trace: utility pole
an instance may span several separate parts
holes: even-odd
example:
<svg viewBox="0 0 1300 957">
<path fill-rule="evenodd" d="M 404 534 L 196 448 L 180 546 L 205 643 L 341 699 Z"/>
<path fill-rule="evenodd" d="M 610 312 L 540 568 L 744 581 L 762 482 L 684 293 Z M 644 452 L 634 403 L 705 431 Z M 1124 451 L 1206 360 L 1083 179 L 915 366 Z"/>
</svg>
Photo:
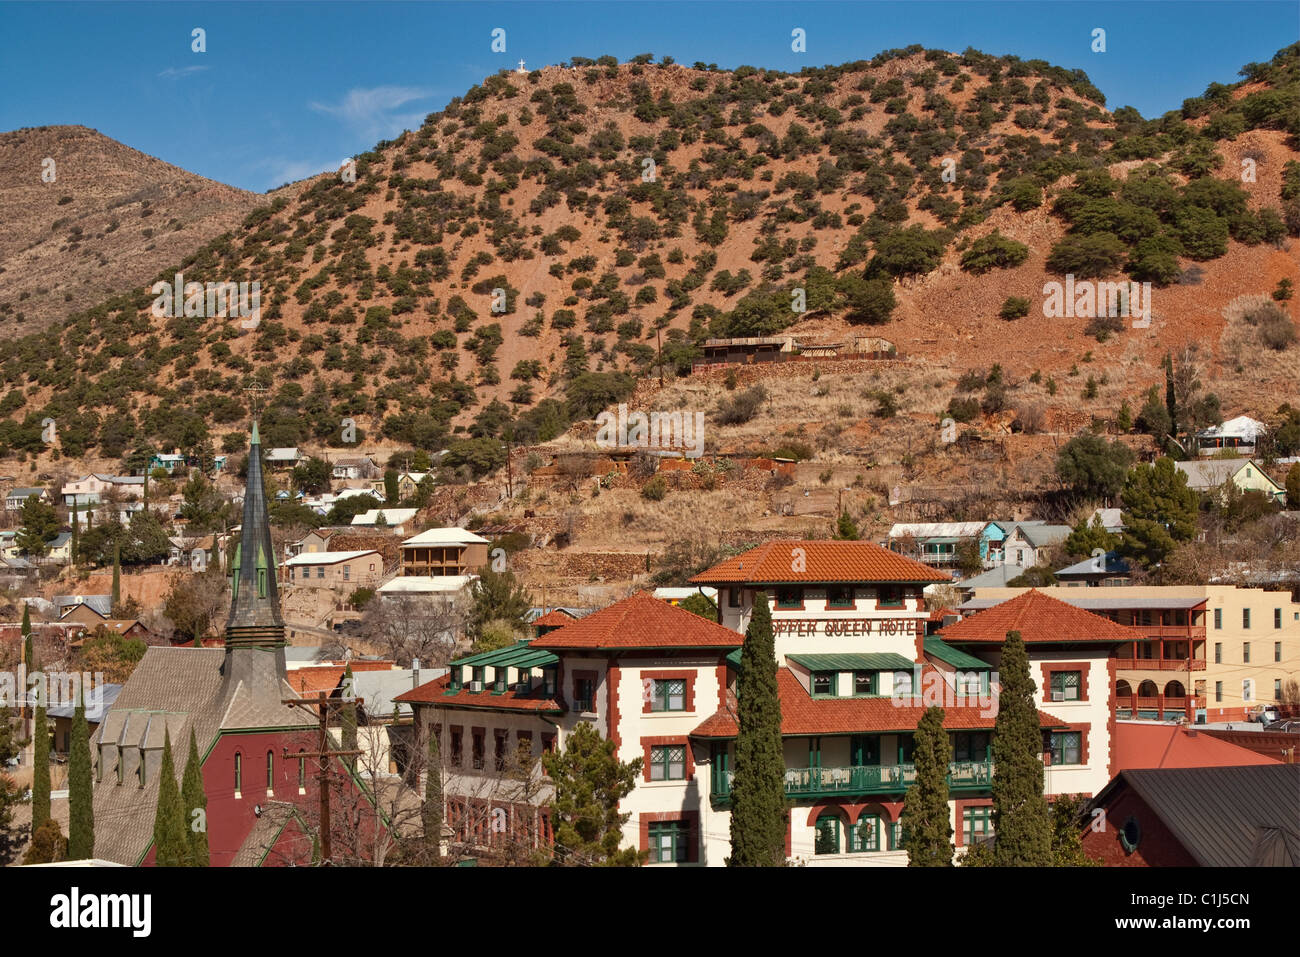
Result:
<svg viewBox="0 0 1300 957">
<path fill-rule="evenodd" d="M 283 704 L 300 708 L 309 713 L 315 713 L 319 721 L 319 751 L 315 753 L 300 753 L 303 758 L 313 757 L 318 760 L 318 785 L 320 793 L 320 827 L 322 864 L 328 866 L 331 862 L 332 853 L 329 787 L 329 758 L 334 757 L 356 756 L 362 753 L 357 750 L 330 750 L 328 735 L 328 719 L 331 706 L 339 707 L 346 703 L 358 705 L 364 703 L 363 699 L 352 697 L 341 699 L 329 699 L 322 690 L 314 699 L 306 698 L 282 699 Z"/>
</svg>

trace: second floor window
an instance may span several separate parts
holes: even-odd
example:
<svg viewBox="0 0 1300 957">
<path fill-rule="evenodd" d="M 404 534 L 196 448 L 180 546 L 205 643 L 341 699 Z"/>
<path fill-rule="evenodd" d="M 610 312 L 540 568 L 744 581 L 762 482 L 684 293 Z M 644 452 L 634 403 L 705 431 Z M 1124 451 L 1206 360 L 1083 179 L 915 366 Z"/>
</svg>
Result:
<svg viewBox="0 0 1300 957">
<path fill-rule="evenodd" d="M 882 607 L 897 607 L 903 604 L 904 593 L 901 586 L 881 586 L 878 590 L 878 605 Z"/>
<path fill-rule="evenodd" d="M 993 834 L 993 819 L 991 806 L 963 808 L 963 829 L 966 843 L 970 844 L 978 842 Z"/>
<path fill-rule="evenodd" d="M 1242 646 L 1243 650 L 1243 663 L 1250 663 L 1250 642 L 1244 642 Z"/>
<path fill-rule="evenodd" d="M 484 769 L 484 732 L 480 730 L 473 731 L 472 744 L 472 765 L 474 769 L 479 770 Z"/>
<path fill-rule="evenodd" d="M 827 608 L 853 608 L 855 604 L 853 586 L 829 586 L 827 590 Z"/>
<path fill-rule="evenodd" d="M 1077 671 L 1066 671 L 1051 673 L 1051 701 L 1075 701 L 1080 700 L 1081 673 Z"/>
<path fill-rule="evenodd" d="M 594 709 L 594 680 L 590 678 L 575 678 L 575 698 L 574 705 L 576 710 L 588 712 Z"/>
<path fill-rule="evenodd" d="M 802 608 L 803 603 L 803 588 L 796 586 L 786 586 L 776 588 L 776 604 L 777 608 L 794 609 Z"/>
<path fill-rule="evenodd" d="M 854 694 L 859 695 L 873 695 L 877 693 L 877 689 L 876 672 L 870 671 L 859 671 L 854 673 Z"/>
<path fill-rule="evenodd" d="M 1077 731 L 1071 732 L 1053 732 L 1050 736 L 1050 747 L 1053 765 L 1077 765 L 1081 763 L 1081 755 L 1082 733 Z"/>
<path fill-rule="evenodd" d="M 655 679 L 652 684 L 652 698 L 651 707 L 652 711 L 684 711 L 686 707 L 686 679 Z"/>
<path fill-rule="evenodd" d="M 686 776 L 685 753 L 685 746 L 681 745 L 651 747 L 651 760 L 650 765 L 652 781 L 665 780 L 684 780 Z"/>
<path fill-rule="evenodd" d="M 821 672 L 812 674 L 812 691 L 814 695 L 833 695 L 837 694 L 837 682 L 838 674 L 834 672 Z"/>
</svg>

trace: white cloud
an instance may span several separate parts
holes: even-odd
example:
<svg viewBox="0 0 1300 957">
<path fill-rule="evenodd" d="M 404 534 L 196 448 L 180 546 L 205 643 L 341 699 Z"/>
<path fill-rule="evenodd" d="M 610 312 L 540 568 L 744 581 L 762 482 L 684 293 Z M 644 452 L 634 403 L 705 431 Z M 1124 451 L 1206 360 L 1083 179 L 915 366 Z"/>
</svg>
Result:
<svg viewBox="0 0 1300 957">
<path fill-rule="evenodd" d="M 181 68 L 168 67 L 156 75 L 161 78 L 180 78 L 208 70 L 208 66 L 202 65 L 194 65 Z"/>
<path fill-rule="evenodd" d="M 334 116 L 351 128 L 357 135 L 370 142 L 394 137 L 405 129 L 417 129 L 423 121 L 429 110 L 402 113 L 398 110 L 410 102 L 431 98 L 433 91 L 421 88 L 400 86 L 382 86 L 371 88 L 355 88 L 349 91 L 338 104 L 309 103 L 311 109 Z"/>
</svg>

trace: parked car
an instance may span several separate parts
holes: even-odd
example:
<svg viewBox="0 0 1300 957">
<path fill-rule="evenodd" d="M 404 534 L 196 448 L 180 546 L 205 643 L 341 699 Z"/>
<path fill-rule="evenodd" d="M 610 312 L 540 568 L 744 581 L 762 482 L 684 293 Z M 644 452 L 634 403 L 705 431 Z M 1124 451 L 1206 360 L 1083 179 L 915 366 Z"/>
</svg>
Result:
<svg viewBox="0 0 1300 957">
<path fill-rule="evenodd" d="M 1266 725 L 1280 720 L 1280 714 L 1276 706 L 1270 705 L 1266 705 L 1260 707 L 1257 713 L 1253 716 L 1252 720 L 1259 723 Z"/>
</svg>

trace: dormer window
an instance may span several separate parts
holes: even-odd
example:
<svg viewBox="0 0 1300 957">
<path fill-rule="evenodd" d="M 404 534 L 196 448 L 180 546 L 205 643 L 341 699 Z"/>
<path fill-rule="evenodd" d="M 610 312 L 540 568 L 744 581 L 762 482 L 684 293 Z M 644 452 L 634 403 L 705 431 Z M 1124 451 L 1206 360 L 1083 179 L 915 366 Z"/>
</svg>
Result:
<svg viewBox="0 0 1300 957">
<path fill-rule="evenodd" d="M 803 609 L 803 589 L 799 586 L 782 586 L 775 589 L 777 609 Z"/>
<path fill-rule="evenodd" d="M 833 696 L 837 694 L 837 686 L 838 672 L 817 672 L 812 674 L 811 682 L 813 695 Z"/>
<path fill-rule="evenodd" d="M 495 667 L 494 691 L 498 693 L 504 693 L 506 690 L 508 668 L 503 666 Z"/>
<path fill-rule="evenodd" d="M 892 607 L 897 608 L 903 606 L 904 592 L 902 586 L 890 585 L 881 585 L 878 589 L 878 607 Z"/>
<path fill-rule="evenodd" d="M 873 671 L 856 671 L 854 674 L 854 695 L 875 695 L 877 692 L 877 673 Z"/>
<path fill-rule="evenodd" d="M 826 604 L 828 608 L 853 608 L 855 604 L 854 590 L 852 586 L 828 586 Z"/>
</svg>

